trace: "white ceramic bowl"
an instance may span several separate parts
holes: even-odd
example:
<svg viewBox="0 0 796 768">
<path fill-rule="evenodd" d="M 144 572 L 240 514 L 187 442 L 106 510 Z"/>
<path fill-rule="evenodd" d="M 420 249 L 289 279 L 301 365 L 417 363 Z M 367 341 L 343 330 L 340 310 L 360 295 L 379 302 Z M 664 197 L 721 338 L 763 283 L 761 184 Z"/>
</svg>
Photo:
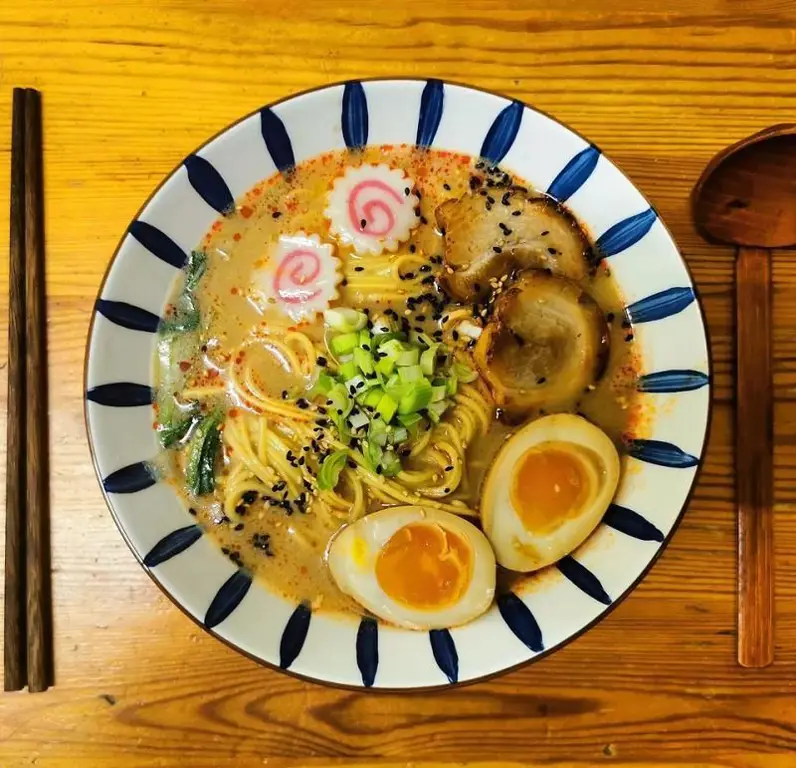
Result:
<svg viewBox="0 0 796 768">
<path fill-rule="evenodd" d="M 206 629 L 251 657 L 314 680 L 351 686 L 418 688 L 475 680 L 541 657 L 593 625 L 640 580 L 663 549 L 687 503 L 704 448 L 710 401 L 708 349 L 703 319 L 687 269 L 668 231 L 643 195 L 596 147 L 553 119 L 525 105 L 494 94 L 436 80 L 376 80 L 335 85 L 297 95 L 245 117 L 190 155 L 155 191 L 122 238 L 99 294 L 90 335 L 86 365 L 87 425 L 95 465 L 112 514 L 136 557 L 168 595 Z M 630 444 L 618 497 L 595 534 L 574 553 L 537 576 L 529 590 L 501 597 L 486 614 L 470 624 L 449 631 L 411 632 L 365 620 L 360 623 L 319 613 L 276 596 L 231 563 L 204 533 L 168 484 L 160 482 L 148 462 L 158 451 L 151 410 L 155 332 L 178 268 L 225 208 L 262 178 L 321 152 L 364 144 L 417 144 L 488 157 L 565 203 L 594 236 L 625 297 L 645 370 L 638 387 L 655 403 L 655 423 Z"/>
</svg>

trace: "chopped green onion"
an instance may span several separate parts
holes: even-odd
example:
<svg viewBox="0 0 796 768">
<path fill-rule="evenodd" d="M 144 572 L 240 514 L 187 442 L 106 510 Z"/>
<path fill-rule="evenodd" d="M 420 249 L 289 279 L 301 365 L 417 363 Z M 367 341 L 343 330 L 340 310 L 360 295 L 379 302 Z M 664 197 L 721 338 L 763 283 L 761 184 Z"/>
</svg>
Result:
<svg viewBox="0 0 796 768">
<path fill-rule="evenodd" d="M 354 349 L 358 347 L 359 343 L 359 335 L 355 332 L 349 332 L 333 337 L 330 342 L 330 348 L 333 353 L 338 356 L 353 352 Z"/>
<path fill-rule="evenodd" d="M 431 402 L 433 403 L 441 401 L 445 399 L 447 394 L 447 386 L 432 386 L 432 393 Z"/>
<path fill-rule="evenodd" d="M 398 474 L 402 468 L 400 460 L 394 451 L 389 450 L 384 452 L 383 456 L 381 458 L 381 462 L 382 474 L 388 477 L 392 477 Z"/>
<path fill-rule="evenodd" d="M 390 376 L 394 371 L 396 364 L 394 358 L 385 357 L 378 361 L 375 367 L 377 372 L 385 376 Z"/>
<path fill-rule="evenodd" d="M 373 387 L 365 392 L 365 394 L 361 397 L 363 405 L 376 408 L 384 395 L 384 390 L 380 387 Z"/>
<path fill-rule="evenodd" d="M 391 437 L 391 441 L 394 445 L 402 442 L 408 439 L 409 434 L 407 429 L 404 427 L 392 427 Z"/>
<path fill-rule="evenodd" d="M 373 441 L 380 446 L 383 447 L 387 444 L 388 436 L 387 425 L 384 420 L 379 418 L 371 420 L 368 432 L 368 439 Z"/>
<path fill-rule="evenodd" d="M 429 377 L 434 375 L 436 361 L 437 349 L 442 345 L 438 344 L 432 344 L 429 348 L 422 353 L 420 359 L 420 365 L 424 374 Z"/>
<path fill-rule="evenodd" d="M 415 413 L 399 414 L 397 418 L 398 420 L 403 426 L 408 428 L 413 426 L 420 422 L 422 418 L 421 414 L 414 412 Z"/>
<path fill-rule="evenodd" d="M 348 421 L 354 431 L 369 424 L 370 420 L 368 416 L 361 411 L 358 411 L 350 415 Z"/>
<path fill-rule="evenodd" d="M 339 307 L 326 310 L 324 313 L 324 318 L 326 325 L 333 329 L 342 333 L 349 333 L 358 331 L 365 327 L 367 323 L 367 317 L 365 314 L 350 308 Z"/>
<path fill-rule="evenodd" d="M 372 347 L 374 351 L 387 342 L 394 340 L 405 341 L 407 336 L 401 332 L 388 331 L 390 332 L 379 332 L 375 333 L 372 339 Z"/>
<path fill-rule="evenodd" d="M 371 335 L 370 331 L 366 328 L 359 331 L 359 346 L 370 346 L 371 342 Z"/>
<path fill-rule="evenodd" d="M 399 401 L 398 412 L 405 414 L 420 411 L 428 406 L 431 400 L 432 392 L 432 385 L 425 379 L 410 385 L 409 389 Z"/>
<path fill-rule="evenodd" d="M 379 416 L 387 423 L 391 421 L 398 408 L 398 403 L 389 394 L 385 393 L 381 398 L 376 406 L 376 410 Z"/>
<path fill-rule="evenodd" d="M 353 357 L 353 361 L 364 374 L 372 374 L 374 371 L 374 363 L 371 353 L 360 347 L 354 350 Z"/>
<path fill-rule="evenodd" d="M 317 478 L 318 488 L 321 490 L 330 490 L 335 488 L 339 481 L 339 477 L 342 470 L 345 466 L 348 458 L 348 450 L 338 450 L 327 456 L 323 461 L 320 467 Z"/>
<path fill-rule="evenodd" d="M 403 351 L 396 359 L 396 364 L 399 366 L 404 366 L 417 365 L 419 361 L 419 351 L 417 348 L 413 348 Z"/>
<path fill-rule="evenodd" d="M 359 370 L 357 365 L 353 360 L 349 360 L 341 365 L 339 372 L 343 380 L 347 380 L 352 378 L 358 375 Z"/>
<path fill-rule="evenodd" d="M 449 400 L 442 400 L 437 402 L 433 402 L 428 405 L 427 412 L 429 416 L 434 423 L 438 423 L 445 412 L 451 403 Z"/>
<path fill-rule="evenodd" d="M 398 371 L 401 383 L 411 383 L 419 381 L 424 378 L 423 371 L 420 365 L 409 365 L 411 366 L 401 367 Z"/>
<path fill-rule="evenodd" d="M 404 342 L 394 338 L 382 344 L 379 348 L 379 352 L 387 358 L 394 360 L 397 360 L 400 355 L 404 353 L 407 348 Z"/>
<path fill-rule="evenodd" d="M 478 374 L 468 366 L 459 362 L 455 362 L 453 365 L 453 371 L 459 380 L 465 383 L 470 383 L 474 381 L 478 378 Z"/>
</svg>

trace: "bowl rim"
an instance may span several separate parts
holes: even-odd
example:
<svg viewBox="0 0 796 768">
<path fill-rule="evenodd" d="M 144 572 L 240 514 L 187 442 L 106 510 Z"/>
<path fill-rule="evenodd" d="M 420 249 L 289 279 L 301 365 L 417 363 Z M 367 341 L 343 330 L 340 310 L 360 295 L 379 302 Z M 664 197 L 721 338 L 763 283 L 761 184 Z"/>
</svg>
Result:
<svg viewBox="0 0 796 768">
<path fill-rule="evenodd" d="M 363 686 L 322 679 L 281 667 L 249 652 L 205 625 L 185 607 L 144 563 L 123 526 L 103 484 L 89 420 L 88 397 L 88 365 L 97 312 L 93 309 L 101 297 L 111 270 L 128 234 L 127 228 L 123 231 L 110 257 L 98 286 L 87 331 L 83 361 L 83 418 L 91 460 L 103 499 L 119 532 L 137 562 L 158 588 L 184 615 L 205 632 L 239 654 L 261 666 L 299 681 L 341 690 L 371 695 L 394 694 L 410 695 L 458 689 L 490 681 L 534 664 L 554 653 L 561 651 L 605 619 L 632 594 L 661 558 L 678 529 L 692 501 L 704 467 L 704 459 L 708 450 L 712 425 L 714 388 L 711 338 L 700 291 L 690 266 L 677 245 L 677 241 L 662 217 L 658 214 L 658 220 L 674 246 L 693 291 L 706 346 L 707 399 L 704 432 L 693 479 L 685 498 L 670 529 L 647 564 L 629 586 L 594 618 L 560 642 L 520 662 L 482 675 L 451 683 L 406 687 Z M 657 211 L 645 194 L 614 159 L 577 130 L 553 115 L 519 98 L 460 80 L 417 76 L 381 76 L 352 78 L 315 85 L 261 105 L 219 129 L 188 154 L 195 154 L 238 125 L 258 114 L 263 109 L 271 108 L 316 92 L 343 86 L 350 83 L 421 83 L 436 82 L 519 102 L 526 108 L 546 117 L 595 148 L 612 164 L 650 207 Z M 135 221 L 182 165 L 185 155 L 162 178 L 135 212 L 131 221 Z"/>
</svg>

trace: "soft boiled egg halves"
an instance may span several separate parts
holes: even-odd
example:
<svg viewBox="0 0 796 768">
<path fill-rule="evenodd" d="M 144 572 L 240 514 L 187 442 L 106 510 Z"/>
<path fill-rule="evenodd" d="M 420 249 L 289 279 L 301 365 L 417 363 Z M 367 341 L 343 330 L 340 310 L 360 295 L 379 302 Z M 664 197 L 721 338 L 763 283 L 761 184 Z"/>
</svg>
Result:
<svg viewBox="0 0 796 768">
<path fill-rule="evenodd" d="M 582 417 L 570 414 L 556 414 L 532 421 L 517 432 L 504 444 L 489 470 L 481 500 L 482 526 L 493 547 L 499 564 L 511 570 L 525 572 L 536 570 L 554 563 L 580 545 L 598 525 L 615 494 L 620 474 L 620 461 L 613 442 L 598 428 Z"/>
<path fill-rule="evenodd" d="M 415 629 L 447 628 L 464 624 L 489 609 L 494 595 L 496 575 L 495 556 L 484 534 L 469 522 L 452 514 L 420 506 L 399 506 L 372 513 L 342 530 L 330 544 L 328 562 L 333 577 L 340 589 L 378 617 L 400 626 Z"/>
</svg>

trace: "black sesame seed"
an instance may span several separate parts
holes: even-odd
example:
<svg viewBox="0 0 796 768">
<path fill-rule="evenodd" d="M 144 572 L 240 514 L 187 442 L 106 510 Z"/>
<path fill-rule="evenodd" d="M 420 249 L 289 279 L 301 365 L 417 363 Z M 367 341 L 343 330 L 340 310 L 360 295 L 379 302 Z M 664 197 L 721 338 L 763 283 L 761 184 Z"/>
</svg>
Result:
<svg viewBox="0 0 796 768">
<path fill-rule="evenodd" d="M 361 219 L 360 223 L 362 229 L 365 229 L 367 225 L 367 223 L 366 219 Z"/>
<path fill-rule="evenodd" d="M 282 399 L 287 399 L 289 396 L 289 394 L 287 390 L 283 390 L 281 394 Z"/>
<path fill-rule="evenodd" d="M 413 272 L 407 272 L 402 278 L 406 280 L 410 280 L 414 279 L 415 275 Z"/>
<path fill-rule="evenodd" d="M 449 465 L 445 467 L 445 471 L 448 472 L 455 470 L 453 465 Z"/>
<path fill-rule="evenodd" d="M 549 235 L 549 230 L 546 230 L 541 232 L 541 236 L 545 236 Z"/>
<path fill-rule="evenodd" d="M 405 187 L 404 192 L 404 193 L 407 197 L 410 193 L 410 189 L 409 187 Z"/>
<path fill-rule="evenodd" d="M 360 266 L 355 266 L 353 271 L 360 272 L 364 271 L 364 267 Z"/>
<path fill-rule="evenodd" d="M 537 378 L 537 384 L 544 384 L 546 381 L 546 377 L 541 377 Z"/>
<path fill-rule="evenodd" d="M 556 249 L 555 248 L 549 247 L 548 249 L 548 253 L 551 255 L 555 255 L 558 253 Z"/>
<path fill-rule="evenodd" d="M 282 214 L 281 213 L 280 211 L 274 211 L 272 214 L 272 218 L 275 219 L 276 219 L 280 218 Z"/>
<path fill-rule="evenodd" d="M 247 504 L 253 504 L 257 499 L 258 495 L 256 491 L 251 490 L 246 492 L 242 495 L 243 501 Z"/>
<path fill-rule="evenodd" d="M 608 323 L 612 323 L 615 318 L 615 314 L 613 312 L 609 312 L 606 316 L 606 320 Z"/>
<path fill-rule="evenodd" d="M 499 246 L 493 246 L 493 251 L 496 253 L 502 253 L 502 248 Z"/>
<path fill-rule="evenodd" d="M 435 279 L 433 275 L 428 275 L 421 280 L 421 284 L 426 285 L 433 285 Z"/>
<path fill-rule="evenodd" d="M 512 216 L 516 216 L 514 217 L 520 216 L 522 212 L 520 210 L 516 210 L 512 212 Z"/>
<path fill-rule="evenodd" d="M 469 186 L 471 190 L 477 189 L 482 183 L 480 178 L 476 176 L 471 176 L 469 180 Z"/>
<path fill-rule="evenodd" d="M 244 516 L 247 512 L 246 506 L 242 504 L 238 504 L 235 509 L 236 513 L 240 516 Z"/>
<path fill-rule="evenodd" d="M 425 320 L 425 316 L 421 314 L 419 315 L 417 315 L 415 319 L 418 322 L 422 322 Z"/>
<path fill-rule="evenodd" d="M 632 333 L 625 335 L 625 340 L 626 342 L 630 342 L 633 340 L 634 336 Z"/>
<path fill-rule="evenodd" d="M 450 185 L 444 182 L 443 187 L 446 191 L 450 191 L 451 189 Z"/>
<path fill-rule="evenodd" d="M 414 211 L 415 215 L 419 217 L 421 215 L 421 211 L 420 206 L 416 206 L 414 209 Z"/>
<path fill-rule="evenodd" d="M 409 247 L 410 254 L 411 253 L 415 253 L 416 251 L 416 247 L 414 244 L 410 244 Z"/>
<path fill-rule="evenodd" d="M 451 492 L 451 489 L 448 487 L 445 487 L 443 490 L 445 491 L 443 492 L 447 494 Z"/>
<path fill-rule="evenodd" d="M 309 403 L 303 398 L 299 398 L 296 403 L 297 406 L 301 409 L 305 409 L 309 407 Z"/>
<path fill-rule="evenodd" d="M 491 195 L 487 195 L 487 203 L 491 205 L 495 203 L 495 197 L 494 199 Z"/>
<path fill-rule="evenodd" d="M 193 516 L 197 516 L 197 511 L 195 508 L 191 507 L 190 507 L 188 511 Z"/>
<path fill-rule="evenodd" d="M 502 196 L 501 201 L 503 205 L 509 205 L 510 203 L 510 196 L 511 196 L 510 192 L 507 192 Z"/>
<path fill-rule="evenodd" d="M 236 531 L 240 531 L 244 529 L 244 527 L 245 527 L 243 523 L 239 523 L 234 526 L 234 530 Z"/>
<path fill-rule="evenodd" d="M 346 278 L 342 278 L 340 285 L 344 287 L 347 286 L 348 282 Z"/>
<path fill-rule="evenodd" d="M 351 469 L 355 469 L 357 468 L 357 464 L 353 460 L 349 459 L 347 463 L 348 465 Z"/>
<path fill-rule="evenodd" d="M 317 365 L 321 367 L 326 367 L 328 363 L 327 359 L 323 356 L 319 356 L 316 360 Z"/>
<path fill-rule="evenodd" d="M 453 330 L 452 333 L 452 337 L 454 341 L 458 341 L 460 336 L 459 337 L 459 333 L 457 330 Z"/>
<path fill-rule="evenodd" d="M 421 214 L 420 219 L 421 224 L 425 224 L 424 225 L 428 223 L 428 221 L 425 216 L 422 216 Z"/>
</svg>

